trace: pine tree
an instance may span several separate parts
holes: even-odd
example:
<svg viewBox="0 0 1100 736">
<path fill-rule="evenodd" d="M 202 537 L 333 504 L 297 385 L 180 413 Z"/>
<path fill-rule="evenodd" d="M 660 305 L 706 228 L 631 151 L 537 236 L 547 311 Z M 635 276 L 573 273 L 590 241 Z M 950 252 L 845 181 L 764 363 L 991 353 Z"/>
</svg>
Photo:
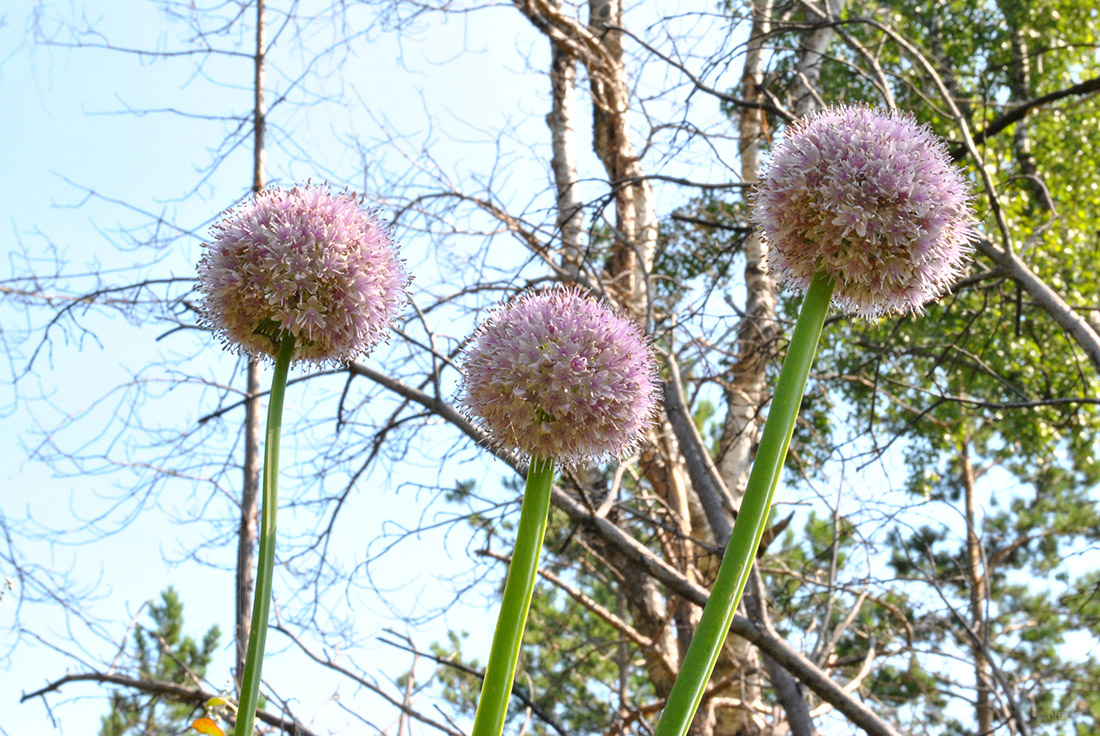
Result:
<svg viewBox="0 0 1100 736">
<path fill-rule="evenodd" d="M 199 642 L 183 634 L 183 604 L 174 588 L 170 585 L 161 595 L 161 601 L 150 606 L 151 628 L 139 626 L 135 629 L 132 654 L 135 662 L 136 674 L 141 679 L 199 687 L 219 641 L 220 631 L 216 625 L 212 626 Z M 112 693 L 110 713 L 102 717 L 99 736 L 174 736 L 187 730 L 195 715 L 193 706 L 161 700 L 160 696 L 117 690 Z"/>
</svg>

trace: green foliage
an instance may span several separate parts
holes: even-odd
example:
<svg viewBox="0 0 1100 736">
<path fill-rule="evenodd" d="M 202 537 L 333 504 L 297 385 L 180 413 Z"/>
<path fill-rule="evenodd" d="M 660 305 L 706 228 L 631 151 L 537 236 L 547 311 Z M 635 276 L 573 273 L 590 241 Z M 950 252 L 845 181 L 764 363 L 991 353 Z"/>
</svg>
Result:
<svg viewBox="0 0 1100 736">
<path fill-rule="evenodd" d="M 674 313 L 693 288 L 720 289 L 728 285 L 735 272 L 733 268 L 734 258 L 740 251 L 741 243 L 748 232 L 744 207 L 740 202 L 730 203 L 709 195 L 693 201 L 679 211 L 677 218 L 661 222 L 659 235 L 661 246 L 656 255 L 653 272 L 659 318 Z"/>
<path fill-rule="evenodd" d="M 472 715 L 475 711 L 481 687 L 481 679 L 473 674 L 442 663 L 436 672 L 436 678 L 442 685 L 441 695 L 448 702 L 453 704 L 461 711 Z M 468 632 L 449 631 L 447 644 L 433 643 L 430 648 L 433 655 L 444 663 L 456 663 L 473 670 L 482 669 L 477 659 L 465 660 L 462 651 L 462 641 L 468 637 Z"/>
<path fill-rule="evenodd" d="M 183 634 L 183 605 L 173 587 L 169 586 L 161 595 L 161 602 L 150 605 L 149 614 L 153 625 L 149 628 L 139 626 L 135 628 L 132 655 L 135 661 L 135 676 L 143 680 L 172 683 L 195 687 L 203 677 L 217 647 L 221 631 L 216 625 L 211 627 L 199 642 Z M 111 711 L 101 718 L 100 736 L 174 736 L 187 730 L 196 713 L 196 708 L 138 692 L 114 691 L 111 696 Z"/>
</svg>

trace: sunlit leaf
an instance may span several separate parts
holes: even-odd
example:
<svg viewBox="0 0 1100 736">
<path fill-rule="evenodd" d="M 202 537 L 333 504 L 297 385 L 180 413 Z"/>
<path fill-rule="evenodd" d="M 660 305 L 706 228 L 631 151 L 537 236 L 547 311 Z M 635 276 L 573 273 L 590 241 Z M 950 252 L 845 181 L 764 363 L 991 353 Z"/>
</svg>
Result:
<svg viewBox="0 0 1100 736">
<path fill-rule="evenodd" d="M 231 709 L 235 712 L 237 710 L 237 706 L 232 702 L 220 696 L 213 696 L 203 705 L 207 710 L 222 707 L 227 707 Z"/>
<path fill-rule="evenodd" d="M 198 732 L 210 736 L 225 736 L 224 732 L 211 718 L 203 717 L 196 720 L 192 723 L 192 727 Z M 211 700 L 218 700 L 218 698 L 212 698 Z"/>
</svg>

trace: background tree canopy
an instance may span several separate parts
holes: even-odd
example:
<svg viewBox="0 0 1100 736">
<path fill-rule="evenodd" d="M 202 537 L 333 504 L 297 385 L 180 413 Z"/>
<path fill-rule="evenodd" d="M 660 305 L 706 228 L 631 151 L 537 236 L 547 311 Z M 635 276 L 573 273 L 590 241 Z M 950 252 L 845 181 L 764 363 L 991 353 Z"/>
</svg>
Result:
<svg viewBox="0 0 1100 736">
<path fill-rule="evenodd" d="M 284 437 L 284 473 L 275 612 L 261 726 L 273 733 L 462 733 L 470 728 L 525 470 L 510 456 L 491 457 L 478 431 L 455 410 L 456 354 L 487 308 L 534 283 L 574 282 L 608 298 L 646 326 L 663 358 L 664 412 L 640 452 L 622 462 L 566 473 L 558 485 L 507 733 L 610 736 L 652 730 L 691 637 L 739 502 L 799 297 L 777 290 L 746 214 L 756 173 L 791 121 L 829 104 L 861 103 L 907 110 L 941 136 L 972 186 L 982 235 L 966 277 L 925 314 L 864 322 L 833 315 L 826 328 L 754 580 L 692 729 L 702 736 L 805 734 L 1086 734 L 1100 732 L 1100 461 L 1100 308 L 1096 262 L 1100 255 L 1100 9 L 1075 0 L 815 1 L 622 6 L 622 0 L 467 2 L 244 2 L 207 6 L 163 0 L 105 16 L 34 2 L 17 58 L 97 66 L 114 87 L 88 108 L 122 115 L 82 117 L 78 132 L 159 143 L 135 168 L 142 176 L 52 180 L 82 217 L 62 236 L 13 212 L 12 273 L 0 284 L 12 422 L 27 464 L 65 481 L 69 496 L 5 493 L 0 500 L 8 664 L 34 659 L 49 669 L 35 679 L 10 668 L 23 704 L 5 703 L 39 727 L 80 731 L 78 699 L 96 692 L 103 734 L 183 732 L 213 694 L 233 695 L 251 595 L 263 366 L 227 355 L 196 325 L 193 265 L 210 222 L 249 191 L 311 178 L 364 191 L 391 220 L 414 277 L 411 307 L 383 350 L 344 369 L 292 373 Z M 145 528 L 132 564 L 163 554 L 175 581 L 200 580 L 184 598 L 169 587 L 145 627 L 88 563 Z M 199 643 L 183 635 L 182 604 L 213 627 Z M 161 30 L 153 38 L 130 35 L 125 13 Z M 145 580 L 141 599 L 160 594 L 165 582 Z M 234 632 L 235 648 L 219 644 L 218 629 Z"/>
</svg>

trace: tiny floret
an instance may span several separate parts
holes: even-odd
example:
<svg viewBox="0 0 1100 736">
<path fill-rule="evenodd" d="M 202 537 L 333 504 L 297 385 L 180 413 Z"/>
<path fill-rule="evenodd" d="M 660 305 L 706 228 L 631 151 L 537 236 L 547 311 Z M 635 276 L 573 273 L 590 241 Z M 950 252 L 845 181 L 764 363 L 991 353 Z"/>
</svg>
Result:
<svg viewBox="0 0 1100 736">
<path fill-rule="evenodd" d="M 271 187 L 229 211 L 213 226 L 214 240 L 206 246 L 198 266 L 203 320 L 230 348 L 256 355 L 277 356 L 279 340 L 291 334 L 296 339 L 293 359 L 322 364 L 343 364 L 364 355 L 388 335 L 389 327 L 405 304 L 409 279 L 386 226 L 375 213 L 364 208 L 360 198 L 348 192 L 333 193 L 326 187 L 308 185 L 287 190 Z"/>
<path fill-rule="evenodd" d="M 464 386 L 461 403 L 469 419 L 488 432 L 498 446 L 516 450 L 529 458 L 539 457 L 553 459 L 560 465 L 575 467 L 587 462 L 620 457 L 637 446 L 657 411 L 657 372 L 654 354 L 641 328 L 602 302 L 570 286 L 528 292 L 504 305 L 476 330 L 463 357 Z"/>
<path fill-rule="evenodd" d="M 823 272 L 835 280 L 834 303 L 844 311 L 871 320 L 887 314 L 921 311 L 925 304 L 946 292 L 963 271 L 964 263 L 977 237 L 968 186 L 949 160 L 944 143 L 909 114 L 879 111 L 865 106 L 842 106 L 817 113 L 789 126 L 785 139 L 776 149 L 756 191 L 752 218 L 770 245 L 769 268 L 781 281 L 804 290 L 817 272 Z"/>
</svg>

